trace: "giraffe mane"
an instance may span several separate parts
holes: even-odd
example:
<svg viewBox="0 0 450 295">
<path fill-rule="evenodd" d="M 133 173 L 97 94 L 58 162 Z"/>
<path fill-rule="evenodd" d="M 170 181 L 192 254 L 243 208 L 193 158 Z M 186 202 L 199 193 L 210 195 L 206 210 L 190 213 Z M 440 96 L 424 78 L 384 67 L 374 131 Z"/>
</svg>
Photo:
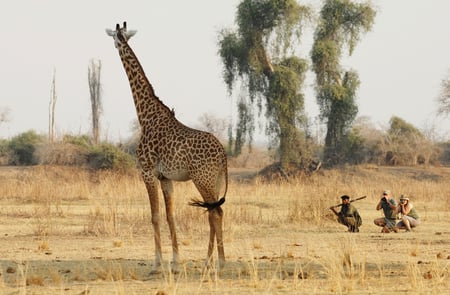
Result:
<svg viewBox="0 0 450 295">
<path fill-rule="evenodd" d="M 148 86 L 151 90 L 152 94 L 165 109 L 171 114 L 175 117 L 175 112 L 168 107 L 168 106 L 164 104 L 162 100 L 156 95 L 153 87 L 149 81 L 142 66 L 140 62 L 138 62 L 139 69 L 142 73 L 145 78 L 145 81 Z M 128 44 L 129 43 L 125 43 L 127 48 L 136 60 L 138 60 L 133 50 Z"/>
</svg>

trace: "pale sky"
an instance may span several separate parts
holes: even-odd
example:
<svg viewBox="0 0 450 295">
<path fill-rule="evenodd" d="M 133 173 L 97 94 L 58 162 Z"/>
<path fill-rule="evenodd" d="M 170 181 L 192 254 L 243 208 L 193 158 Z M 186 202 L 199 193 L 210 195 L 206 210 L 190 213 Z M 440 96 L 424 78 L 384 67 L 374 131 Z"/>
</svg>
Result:
<svg viewBox="0 0 450 295">
<path fill-rule="evenodd" d="M 106 35 L 105 28 L 114 28 L 116 23 L 127 21 L 129 28 L 139 31 L 129 42 L 160 99 L 170 108 L 174 109 L 178 119 L 189 126 L 199 127 L 199 117 L 206 113 L 222 118 L 230 118 L 234 113 L 235 100 L 228 96 L 222 77 L 222 65 L 217 53 L 218 31 L 223 28 L 233 27 L 238 0 L 146 1 L 66 1 L 50 0 L 34 1 L 17 0 L 0 2 L 0 80 L 0 110 L 9 109 L 9 121 L 0 125 L 0 138 L 8 138 L 31 129 L 47 135 L 51 81 L 56 68 L 56 128 L 58 134 L 84 134 L 90 132 L 90 104 L 87 77 L 88 62 L 94 58 L 102 61 L 103 113 L 101 120 L 103 138 L 125 140 L 130 134 L 130 123 L 137 118 L 128 82 L 112 38 Z M 445 139 L 450 139 L 450 119 L 436 118 L 436 98 L 439 92 L 441 80 L 447 76 L 450 68 L 450 0 L 384 0 L 372 2 L 378 11 L 373 30 L 363 37 L 352 56 L 343 61 L 344 67 L 356 69 L 362 83 L 358 93 L 359 116 L 369 116 L 376 127 L 386 127 L 392 115 L 396 115 L 422 129 L 434 125 L 439 126 L 439 134 Z M 313 119 L 318 113 L 312 85 L 314 79 L 311 74 L 305 89 L 307 114 Z M 310 58 L 311 34 L 305 34 L 303 57 Z M 300 3 L 314 3 L 316 7 L 319 2 L 310 0 Z"/>
</svg>

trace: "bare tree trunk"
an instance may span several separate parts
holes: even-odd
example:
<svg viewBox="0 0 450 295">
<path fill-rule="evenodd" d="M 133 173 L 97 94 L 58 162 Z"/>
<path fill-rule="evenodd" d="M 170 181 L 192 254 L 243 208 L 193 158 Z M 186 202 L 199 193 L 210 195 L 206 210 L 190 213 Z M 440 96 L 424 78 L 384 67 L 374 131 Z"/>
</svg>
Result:
<svg viewBox="0 0 450 295">
<path fill-rule="evenodd" d="M 56 69 L 54 69 L 53 78 L 51 86 L 50 98 L 49 107 L 49 142 L 53 144 L 55 137 L 55 108 L 57 99 L 56 90 Z"/>
<path fill-rule="evenodd" d="M 101 60 L 96 61 L 92 59 L 88 68 L 88 78 L 90 94 L 91 105 L 92 113 L 92 124 L 93 140 L 95 144 L 98 144 L 100 136 L 100 116 L 102 111 L 101 90 L 100 74 L 101 74 Z"/>
</svg>

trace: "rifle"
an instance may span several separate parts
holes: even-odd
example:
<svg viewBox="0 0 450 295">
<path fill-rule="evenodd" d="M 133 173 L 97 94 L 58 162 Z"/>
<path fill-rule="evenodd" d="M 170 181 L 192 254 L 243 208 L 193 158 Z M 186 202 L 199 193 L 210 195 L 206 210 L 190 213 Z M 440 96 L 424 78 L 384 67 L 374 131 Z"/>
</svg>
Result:
<svg viewBox="0 0 450 295">
<path fill-rule="evenodd" d="M 360 199 L 365 199 L 366 197 L 367 196 L 363 196 L 355 199 L 350 200 L 349 203 L 351 203 L 355 201 L 362 200 Z M 336 208 L 341 206 L 343 205 L 342 203 L 331 207 L 330 206 L 330 210 L 332 208 Z"/>
<path fill-rule="evenodd" d="M 339 215 L 337 211 L 334 209 L 343 205 L 342 203 L 337 205 L 336 205 L 329 208 L 335 215 L 339 217 Z M 363 199 L 367 198 L 365 197 L 367 196 L 363 196 L 355 199 L 350 200 L 350 203 Z"/>
</svg>

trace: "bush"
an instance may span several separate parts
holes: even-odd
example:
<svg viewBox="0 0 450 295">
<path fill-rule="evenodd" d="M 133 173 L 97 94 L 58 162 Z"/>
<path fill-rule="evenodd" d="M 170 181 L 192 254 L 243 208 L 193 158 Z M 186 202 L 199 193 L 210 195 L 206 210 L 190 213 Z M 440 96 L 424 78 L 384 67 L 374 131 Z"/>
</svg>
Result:
<svg viewBox="0 0 450 295">
<path fill-rule="evenodd" d="M 65 135 L 63 138 L 63 143 L 69 144 L 81 147 L 82 148 L 88 149 L 92 147 L 93 143 L 91 139 L 88 135 L 81 135 L 77 136 L 69 135 Z"/>
<path fill-rule="evenodd" d="M 440 152 L 438 156 L 438 159 L 434 161 L 442 163 L 443 165 L 450 166 L 450 141 L 446 141 L 448 142 L 443 142 L 438 144 L 438 149 L 439 147 Z"/>
<path fill-rule="evenodd" d="M 34 156 L 34 153 L 38 145 L 43 142 L 43 138 L 34 131 L 31 130 L 12 138 L 8 144 L 8 148 L 10 153 L 9 160 L 9 164 L 14 165 L 32 165 L 37 164 L 37 160 Z"/>
<path fill-rule="evenodd" d="M 88 167 L 92 169 L 97 169 L 126 171 L 136 167 L 135 157 L 123 151 L 121 148 L 109 143 L 105 143 L 94 146 L 89 136 L 85 135 L 75 136 L 69 135 L 65 135 L 62 141 L 49 144 L 45 141 L 43 136 L 39 135 L 34 131 L 29 131 L 12 138 L 11 140 L 0 140 L 0 165 L 33 165 L 37 164 L 75 166 Z"/>
<path fill-rule="evenodd" d="M 38 149 L 35 152 L 35 156 L 38 160 L 39 164 L 52 165 L 75 166 L 87 166 L 87 156 L 89 152 L 89 148 L 74 144 L 70 143 L 62 142 L 57 142 L 52 144 L 46 144 L 40 145 Z"/>
<path fill-rule="evenodd" d="M 0 140 L 0 165 L 4 165 L 8 163 L 9 155 L 9 149 L 8 144 L 9 144 L 7 140 L 1 139 Z"/>
<path fill-rule="evenodd" d="M 134 157 L 110 144 L 105 143 L 92 147 L 88 155 L 88 164 L 90 168 L 95 169 L 108 169 L 124 171 L 128 170 L 135 167 L 135 161 Z"/>
</svg>

